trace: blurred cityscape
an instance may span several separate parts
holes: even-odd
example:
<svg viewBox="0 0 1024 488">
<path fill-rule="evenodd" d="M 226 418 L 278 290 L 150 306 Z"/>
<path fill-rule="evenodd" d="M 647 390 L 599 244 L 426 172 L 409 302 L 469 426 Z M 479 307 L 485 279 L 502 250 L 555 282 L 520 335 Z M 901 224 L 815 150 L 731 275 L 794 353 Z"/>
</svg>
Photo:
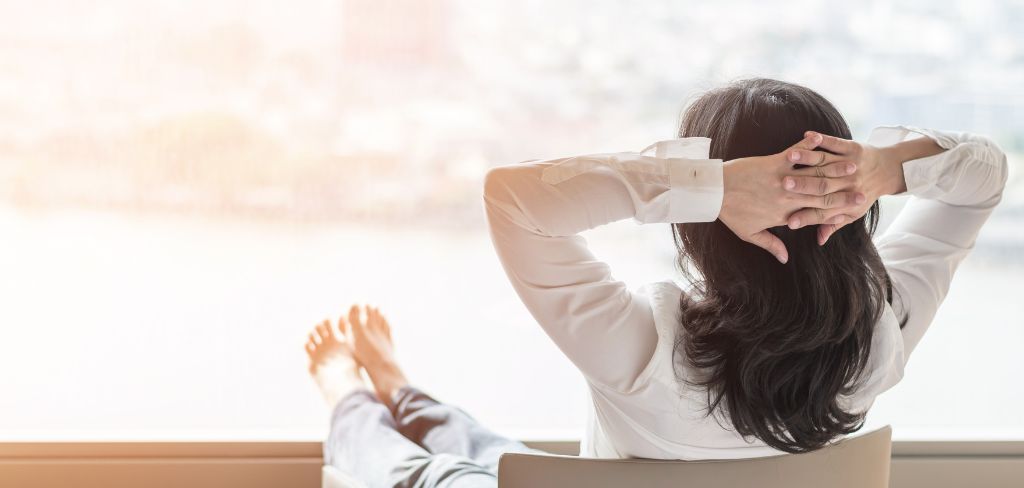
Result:
<svg viewBox="0 0 1024 488">
<path fill-rule="evenodd" d="M 732 78 L 764 76 L 799 82 L 819 91 L 841 108 L 860 139 L 875 125 L 900 123 L 989 134 L 1011 153 L 1011 183 L 1003 202 L 982 232 L 899 387 L 873 407 L 872 416 L 909 440 L 914 428 L 934 438 L 1024 439 L 1024 390 L 1010 387 L 1024 368 L 1021 288 L 1024 268 L 1024 92 L 1024 3 L 985 0 L 841 1 L 517 0 L 213 0 L 0 0 L 0 298 L 0 386 L 0 439 L 322 440 L 327 412 L 305 372 L 304 340 L 310 326 L 353 302 L 379 305 L 389 314 L 403 364 L 416 383 L 514 437 L 570 439 L 583 428 L 586 391 L 578 372 L 547 337 L 515 295 L 487 239 L 479 193 L 488 167 L 536 158 L 640 149 L 654 140 L 673 137 L 679 113 L 691 97 Z M 625 221 L 585 233 L 590 248 L 630 287 L 672 277 L 676 254 L 667 226 L 637 226 Z M 901 200 L 886 198 L 883 220 L 892 218 Z"/>
<path fill-rule="evenodd" d="M 487 167 L 533 158 L 640 148 L 655 139 L 672 137 L 676 120 L 688 98 L 717 83 L 744 76 L 770 76 L 803 83 L 833 99 L 862 138 L 873 125 L 901 123 L 988 133 L 1012 153 L 1024 152 L 1024 5 L 1018 2 L 946 1 L 795 2 L 786 8 L 758 1 L 680 2 L 437 0 L 326 0 L 296 3 L 230 0 L 211 4 L 170 1 L 67 1 L 4 2 L 0 40 L 0 202 L 23 208 L 77 207 L 300 219 L 441 224 L 479 222 L 480 182 Z M 1015 179 L 1008 206 L 1020 205 L 1024 193 Z"/>
</svg>

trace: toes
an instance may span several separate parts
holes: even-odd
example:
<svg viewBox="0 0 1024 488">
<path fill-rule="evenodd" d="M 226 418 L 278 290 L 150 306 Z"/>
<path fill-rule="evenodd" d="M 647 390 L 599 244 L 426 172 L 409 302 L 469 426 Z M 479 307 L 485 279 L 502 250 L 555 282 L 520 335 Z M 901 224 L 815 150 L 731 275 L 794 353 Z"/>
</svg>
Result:
<svg viewBox="0 0 1024 488">
<path fill-rule="evenodd" d="M 360 315 L 360 311 L 358 305 L 353 305 L 350 307 L 348 319 L 350 323 L 352 328 L 360 328 L 363 324 Z"/>
<path fill-rule="evenodd" d="M 364 316 L 366 320 L 365 323 L 368 328 L 374 328 L 376 324 L 376 318 L 373 312 L 373 308 L 368 304 L 364 304 L 363 307 L 364 312 Z"/>
<path fill-rule="evenodd" d="M 321 340 L 321 342 L 331 337 L 329 322 L 325 321 L 316 325 L 315 329 Z"/>
<path fill-rule="evenodd" d="M 358 331 L 357 323 L 352 321 L 351 318 L 351 314 L 350 314 L 346 323 L 346 331 L 350 333 L 357 333 Z"/>
<path fill-rule="evenodd" d="M 390 338 L 390 326 L 386 318 L 380 313 L 379 308 L 374 307 L 372 312 L 375 320 L 375 324 L 377 329 L 383 331 Z"/>
<path fill-rule="evenodd" d="M 348 332 L 349 325 L 344 316 L 339 317 L 337 324 L 337 332 L 342 336 L 349 336 L 349 330 Z"/>
<path fill-rule="evenodd" d="M 379 328 L 381 326 L 382 318 L 379 312 L 379 309 L 375 307 L 371 307 L 367 306 L 367 315 L 371 318 L 367 321 L 375 328 Z"/>
<path fill-rule="evenodd" d="M 390 325 L 386 318 L 380 313 L 378 308 L 376 311 L 380 328 L 384 331 L 389 338 L 391 333 Z"/>
<path fill-rule="evenodd" d="M 331 337 L 333 338 L 335 334 L 335 329 L 333 328 L 329 319 L 324 319 L 323 324 L 323 326 L 326 330 L 326 337 Z"/>
</svg>

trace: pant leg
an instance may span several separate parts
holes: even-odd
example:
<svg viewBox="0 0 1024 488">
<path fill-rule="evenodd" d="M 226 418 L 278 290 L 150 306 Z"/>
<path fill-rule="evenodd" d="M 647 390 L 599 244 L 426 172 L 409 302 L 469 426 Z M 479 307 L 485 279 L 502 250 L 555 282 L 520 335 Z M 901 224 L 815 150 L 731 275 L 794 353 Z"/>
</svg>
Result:
<svg viewBox="0 0 1024 488">
<path fill-rule="evenodd" d="M 481 466 L 469 458 L 452 454 L 433 455 L 397 431 L 395 422 L 389 409 L 372 393 L 366 390 L 358 390 L 340 401 L 333 413 L 329 435 L 323 446 L 325 463 L 341 470 L 363 483 L 369 488 L 399 487 L 408 488 L 496 488 L 497 482 L 494 471 Z"/>
<path fill-rule="evenodd" d="M 400 433 L 433 454 L 453 454 L 471 459 L 481 466 L 496 474 L 499 456 L 505 452 L 540 453 L 527 447 L 520 442 L 503 437 L 484 427 L 463 410 L 451 405 L 441 403 L 414 387 L 406 386 L 395 394 L 391 405 L 392 413 Z"/>
</svg>

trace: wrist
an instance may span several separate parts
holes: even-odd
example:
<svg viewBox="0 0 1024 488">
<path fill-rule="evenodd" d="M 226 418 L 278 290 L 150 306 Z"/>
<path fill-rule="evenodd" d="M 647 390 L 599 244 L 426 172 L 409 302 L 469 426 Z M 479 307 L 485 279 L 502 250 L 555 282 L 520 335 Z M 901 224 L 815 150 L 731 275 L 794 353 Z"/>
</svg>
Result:
<svg viewBox="0 0 1024 488">
<path fill-rule="evenodd" d="M 736 167 L 731 161 L 724 161 L 722 168 L 722 200 L 721 204 L 720 215 L 725 212 L 728 205 L 732 200 L 733 190 L 735 185 Z"/>
<path fill-rule="evenodd" d="M 881 195 L 894 195 L 906 192 L 906 187 L 905 178 L 903 170 L 903 163 L 909 160 L 904 146 L 900 144 L 895 145 L 881 148 L 878 149 L 880 157 L 879 161 L 880 177 L 879 187 L 881 191 Z"/>
</svg>

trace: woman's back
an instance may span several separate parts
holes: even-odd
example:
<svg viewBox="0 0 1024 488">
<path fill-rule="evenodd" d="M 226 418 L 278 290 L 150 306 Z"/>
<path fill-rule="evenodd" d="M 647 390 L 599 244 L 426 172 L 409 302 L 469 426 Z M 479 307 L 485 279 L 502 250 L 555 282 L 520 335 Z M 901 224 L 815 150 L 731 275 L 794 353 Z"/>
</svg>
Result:
<svg viewBox="0 0 1024 488">
<path fill-rule="evenodd" d="M 878 203 L 865 201 L 866 211 L 854 224 L 845 226 L 821 246 L 817 226 L 778 226 L 768 229 L 789 249 L 787 264 L 740 239 L 723 218 L 709 223 L 678 223 L 673 225 L 681 269 L 689 273 L 697 291 L 682 303 L 681 325 L 684 331 L 678 341 L 677 356 L 701 374 L 691 380 L 694 386 L 708 391 L 709 410 L 724 409 L 739 432 L 759 438 L 780 449 L 796 452 L 818 448 L 837 436 L 859 430 L 864 417 L 840 406 L 838 396 L 849 393 L 865 371 L 870 354 L 873 332 L 892 296 L 890 279 L 871 239 L 878 219 Z M 784 151 L 810 131 L 849 140 L 853 136 L 839 111 L 822 96 L 804 87 L 775 80 L 755 79 L 736 82 L 701 95 L 684 113 L 679 132 L 681 137 L 710 137 L 709 157 L 728 161 Z M 854 189 L 856 174 L 833 179 L 841 189 Z"/>
<path fill-rule="evenodd" d="M 998 199 L 1006 177 L 1005 156 L 986 139 L 964 135 L 895 128 L 875 130 L 868 144 L 884 146 L 921 134 L 945 150 L 935 156 L 899 160 L 912 201 L 874 246 L 870 240 L 870 227 L 862 220 L 838 230 L 824 246 L 818 246 L 815 229 L 771 229 L 790 249 L 790 263 L 778 264 L 767 253 L 736 238 L 718 217 L 723 205 L 722 159 L 779 151 L 755 147 L 750 154 L 729 153 L 733 145 L 756 139 L 752 131 L 772 132 L 759 118 L 766 112 L 751 97 L 762 96 L 768 104 L 786 103 L 784 93 L 767 91 L 735 99 L 754 107 L 749 118 L 728 113 L 735 103 L 707 104 L 696 109 L 709 121 L 755 128 L 726 134 L 696 133 L 683 127 L 683 138 L 657 143 L 646 152 L 605 154 L 527 163 L 496 168 L 486 177 L 485 200 L 494 244 L 513 285 L 538 322 L 588 379 L 594 406 L 581 453 L 594 456 L 693 459 L 750 457 L 813 449 L 858 428 L 874 398 L 900 380 L 907 357 L 919 341 L 944 296 L 955 269 Z M 635 293 L 611 276 L 609 268 L 591 255 L 578 232 L 630 216 L 642 223 L 674 223 L 684 264 L 693 264 L 693 288 L 684 293 L 670 282 L 652 284 Z M 803 120 L 795 125 L 824 132 Z M 794 142 L 778 136 L 781 149 Z"/>
</svg>

